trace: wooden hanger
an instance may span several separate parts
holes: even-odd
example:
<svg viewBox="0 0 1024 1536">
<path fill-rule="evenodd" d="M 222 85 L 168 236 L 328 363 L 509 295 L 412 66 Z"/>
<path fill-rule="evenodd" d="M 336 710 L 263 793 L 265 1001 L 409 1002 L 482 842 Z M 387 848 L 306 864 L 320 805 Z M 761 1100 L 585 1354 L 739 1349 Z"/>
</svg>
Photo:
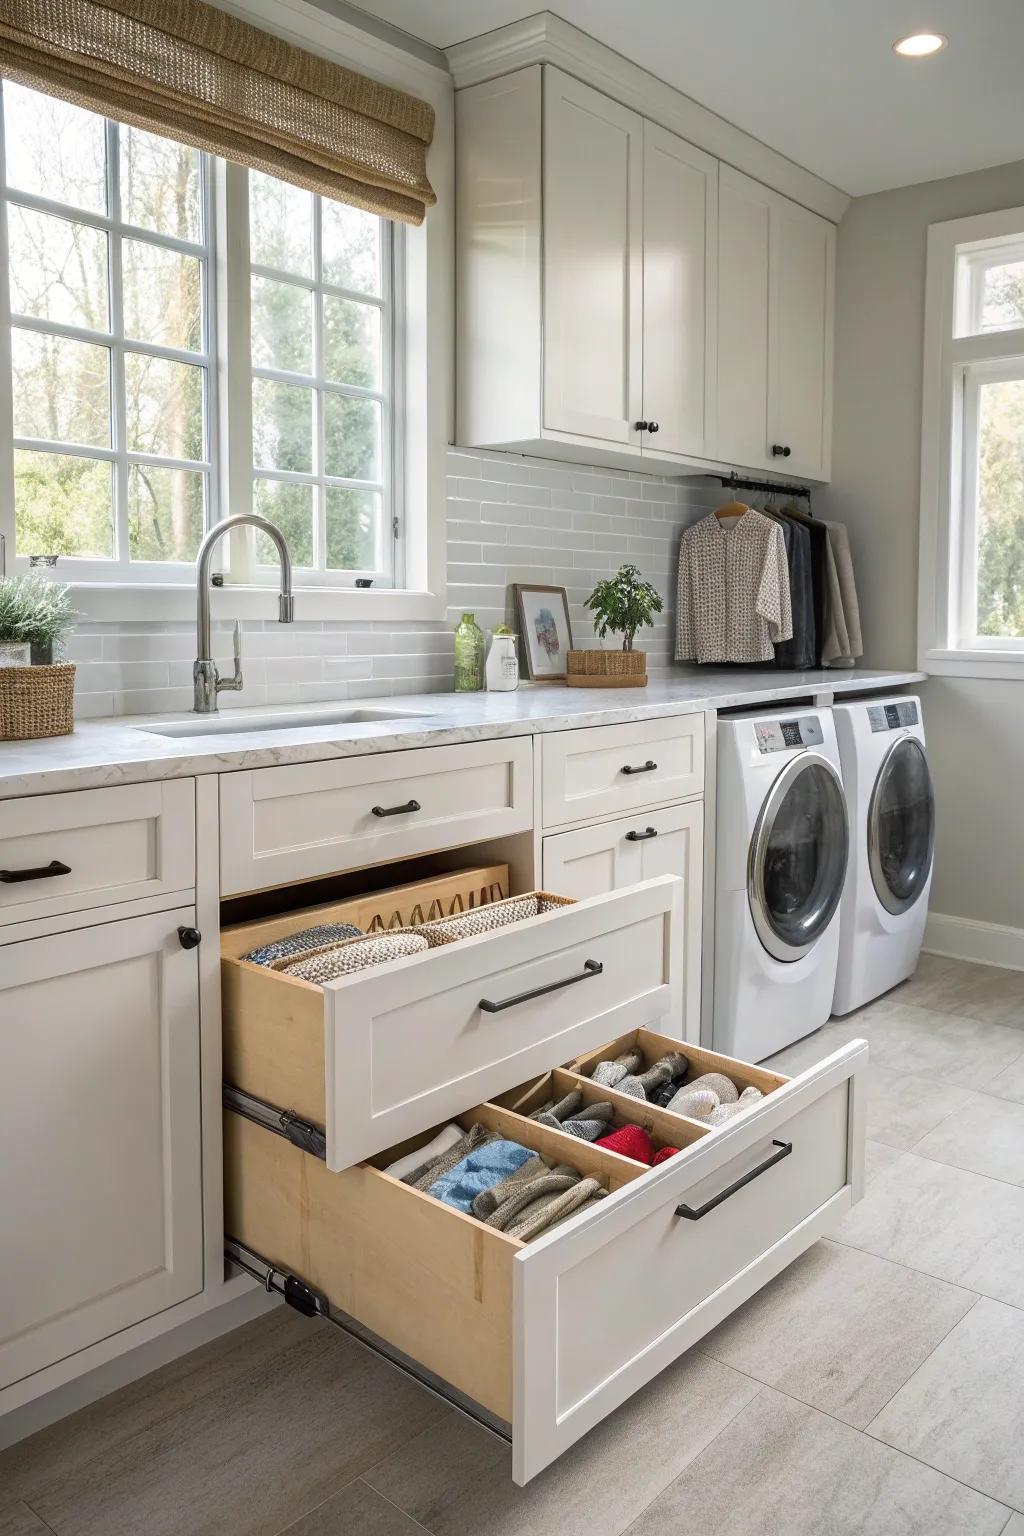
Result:
<svg viewBox="0 0 1024 1536">
<path fill-rule="evenodd" d="M 751 509 L 744 503 L 737 500 L 733 500 L 716 509 L 713 514 L 716 518 L 721 519 L 728 517 L 737 517 L 745 515 Z"/>
</svg>

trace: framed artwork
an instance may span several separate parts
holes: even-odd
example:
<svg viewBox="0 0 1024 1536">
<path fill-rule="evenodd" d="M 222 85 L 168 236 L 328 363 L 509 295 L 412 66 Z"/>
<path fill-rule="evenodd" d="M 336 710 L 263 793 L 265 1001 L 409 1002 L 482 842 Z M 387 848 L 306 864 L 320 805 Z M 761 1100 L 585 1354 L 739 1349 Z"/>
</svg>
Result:
<svg viewBox="0 0 1024 1536">
<path fill-rule="evenodd" d="M 567 654 L 572 645 L 572 639 L 567 596 L 565 587 L 516 584 L 514 589 L 519 631 L 522 637 L 526 676 L 533 681 L 565 679 L 567 668 Z"/>
</svg>

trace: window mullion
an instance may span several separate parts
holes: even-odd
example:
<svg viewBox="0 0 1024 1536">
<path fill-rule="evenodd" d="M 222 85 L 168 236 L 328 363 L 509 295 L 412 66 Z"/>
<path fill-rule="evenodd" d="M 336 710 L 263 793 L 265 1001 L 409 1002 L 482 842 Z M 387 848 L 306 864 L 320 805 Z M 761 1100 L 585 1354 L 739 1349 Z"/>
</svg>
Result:
<svg viewBox="0 0 1024 1536">
<path fill-rule="evenodd" d="M 326 446 L 324 392 L 319 386 L 325 374 L 323 320 L 322 201 L 320 195 L 313 195 L 313 269 L 314 279 L 313 302 L 314 309 L 313 370 L 317 385 L 313 392 L 314 428 L 314 472 L 318 479 L 314 493 L 313 566 L 317 571 L 327 571 L 326 494 L 323 478 L 326 466 Z"/>
<path fill-rule="evenodd" d="M 114 561 L 126 566 L 130 559 L 130 542 L 128 508 L 128 468 L 127 459 L 128 435 L 124 340 L 122 239 L 118 229 L 112 228 L 108 234 L 109 302 L 111 342 L 111 446 L 114 451 Z M 120 186 L 119 130 L 116 123 L 108 119 L 105 126 L 108 215 L 113 224 L 120 224 Z"/>
<path fill-rule="evenodd" d="M 0 84 L 0 175 L 3 179 L 4 193 L 0 200 L 0 534 L 3 538 L 4 559 L 0 566 L 13 559 L 15 554 L 15 460 L 13 438 L 13 394 L 10 307 L 9 303 L 7 202 L 6 189 L 6 150 L 4 141 L 2 81 Z"/>
<path fill-rule="evenodd" d="M 220 519 L 252 509 L 253 451 L 251 364 L 251 303 L 248 170 L 239 165 L 217 160 L 216 230 L 217 340 L 217 383 L 219 450 L 219 481 L 218 510 Z M 253 531 L 244 529 L 230 534 L 227 560 L 232 584 L 250 584 L 255 577 Z"/>
</svg>

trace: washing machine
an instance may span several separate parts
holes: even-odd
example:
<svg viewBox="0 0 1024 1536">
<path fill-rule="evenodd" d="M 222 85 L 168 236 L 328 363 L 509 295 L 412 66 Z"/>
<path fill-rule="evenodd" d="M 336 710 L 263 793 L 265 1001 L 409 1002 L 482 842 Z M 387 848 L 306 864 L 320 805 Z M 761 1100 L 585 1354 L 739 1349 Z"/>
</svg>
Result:
<svg viewBox="0 0 1024 1536">
<path fill-rule="evenodd" d="M 713 1019 L 714 1049 L 756 1063 L 823 1025 L 831 1013 L 839 943 L 839 910 L 849 856 L 849 827 L 835 729 L 830 709 L 791 709 L 719 718 L 717 738 L 715 965 Z"/>
<path fill-rule="evenodd" d="M 919 699 L 907 696 L 835 704 L 833 710 L 851 827 L 851 860 L 840 913 L 840 941 L 833 1012 L 842 1016 L 885 992 L 914 973 L 923 939 L 932 871 L 935 824 L 934 800 Z"/>
</svg>

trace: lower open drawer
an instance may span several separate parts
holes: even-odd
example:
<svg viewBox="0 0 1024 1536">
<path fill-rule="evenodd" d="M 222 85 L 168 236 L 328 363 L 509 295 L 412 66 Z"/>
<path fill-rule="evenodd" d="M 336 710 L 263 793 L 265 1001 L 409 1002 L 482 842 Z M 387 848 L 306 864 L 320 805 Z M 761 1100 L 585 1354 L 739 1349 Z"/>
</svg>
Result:
<svg viewBox="0 0 1024 1536">
<path fill-rule="evenodd" d="M 382 1172 L 388 1162 L 430 1140 L 426 1130 L 373 1160 L 336 1174 L 315 1156 L 237 1113 L 225 1115 L 226 1230 L 231 1238 L 325 1294 L 334 1306 L 509 1426 L 515 1482 L 524 1484 L 763 1285 L 831 1226 L 860 1194 L 864 1140 L 862 1094 L 868 1047 L 857 1040 L 790 1081 L 708 1052 L 688 1051 L 699 1071 L 718 1070 L 768 1089 L 756 1106 L 715 1130 L 642 1105 L 638 1115 L 682 1151 L 651 1169 L 517 1116 L 508 1106 L 480 1105 L 458 1118 L 465 1128 L 473 1119 L 601 1180 L 609 1196 L 524 1245 Z M 630 1036 L 655 1055 L 679 1042 L 641 1030 Z"/>
</svg>

